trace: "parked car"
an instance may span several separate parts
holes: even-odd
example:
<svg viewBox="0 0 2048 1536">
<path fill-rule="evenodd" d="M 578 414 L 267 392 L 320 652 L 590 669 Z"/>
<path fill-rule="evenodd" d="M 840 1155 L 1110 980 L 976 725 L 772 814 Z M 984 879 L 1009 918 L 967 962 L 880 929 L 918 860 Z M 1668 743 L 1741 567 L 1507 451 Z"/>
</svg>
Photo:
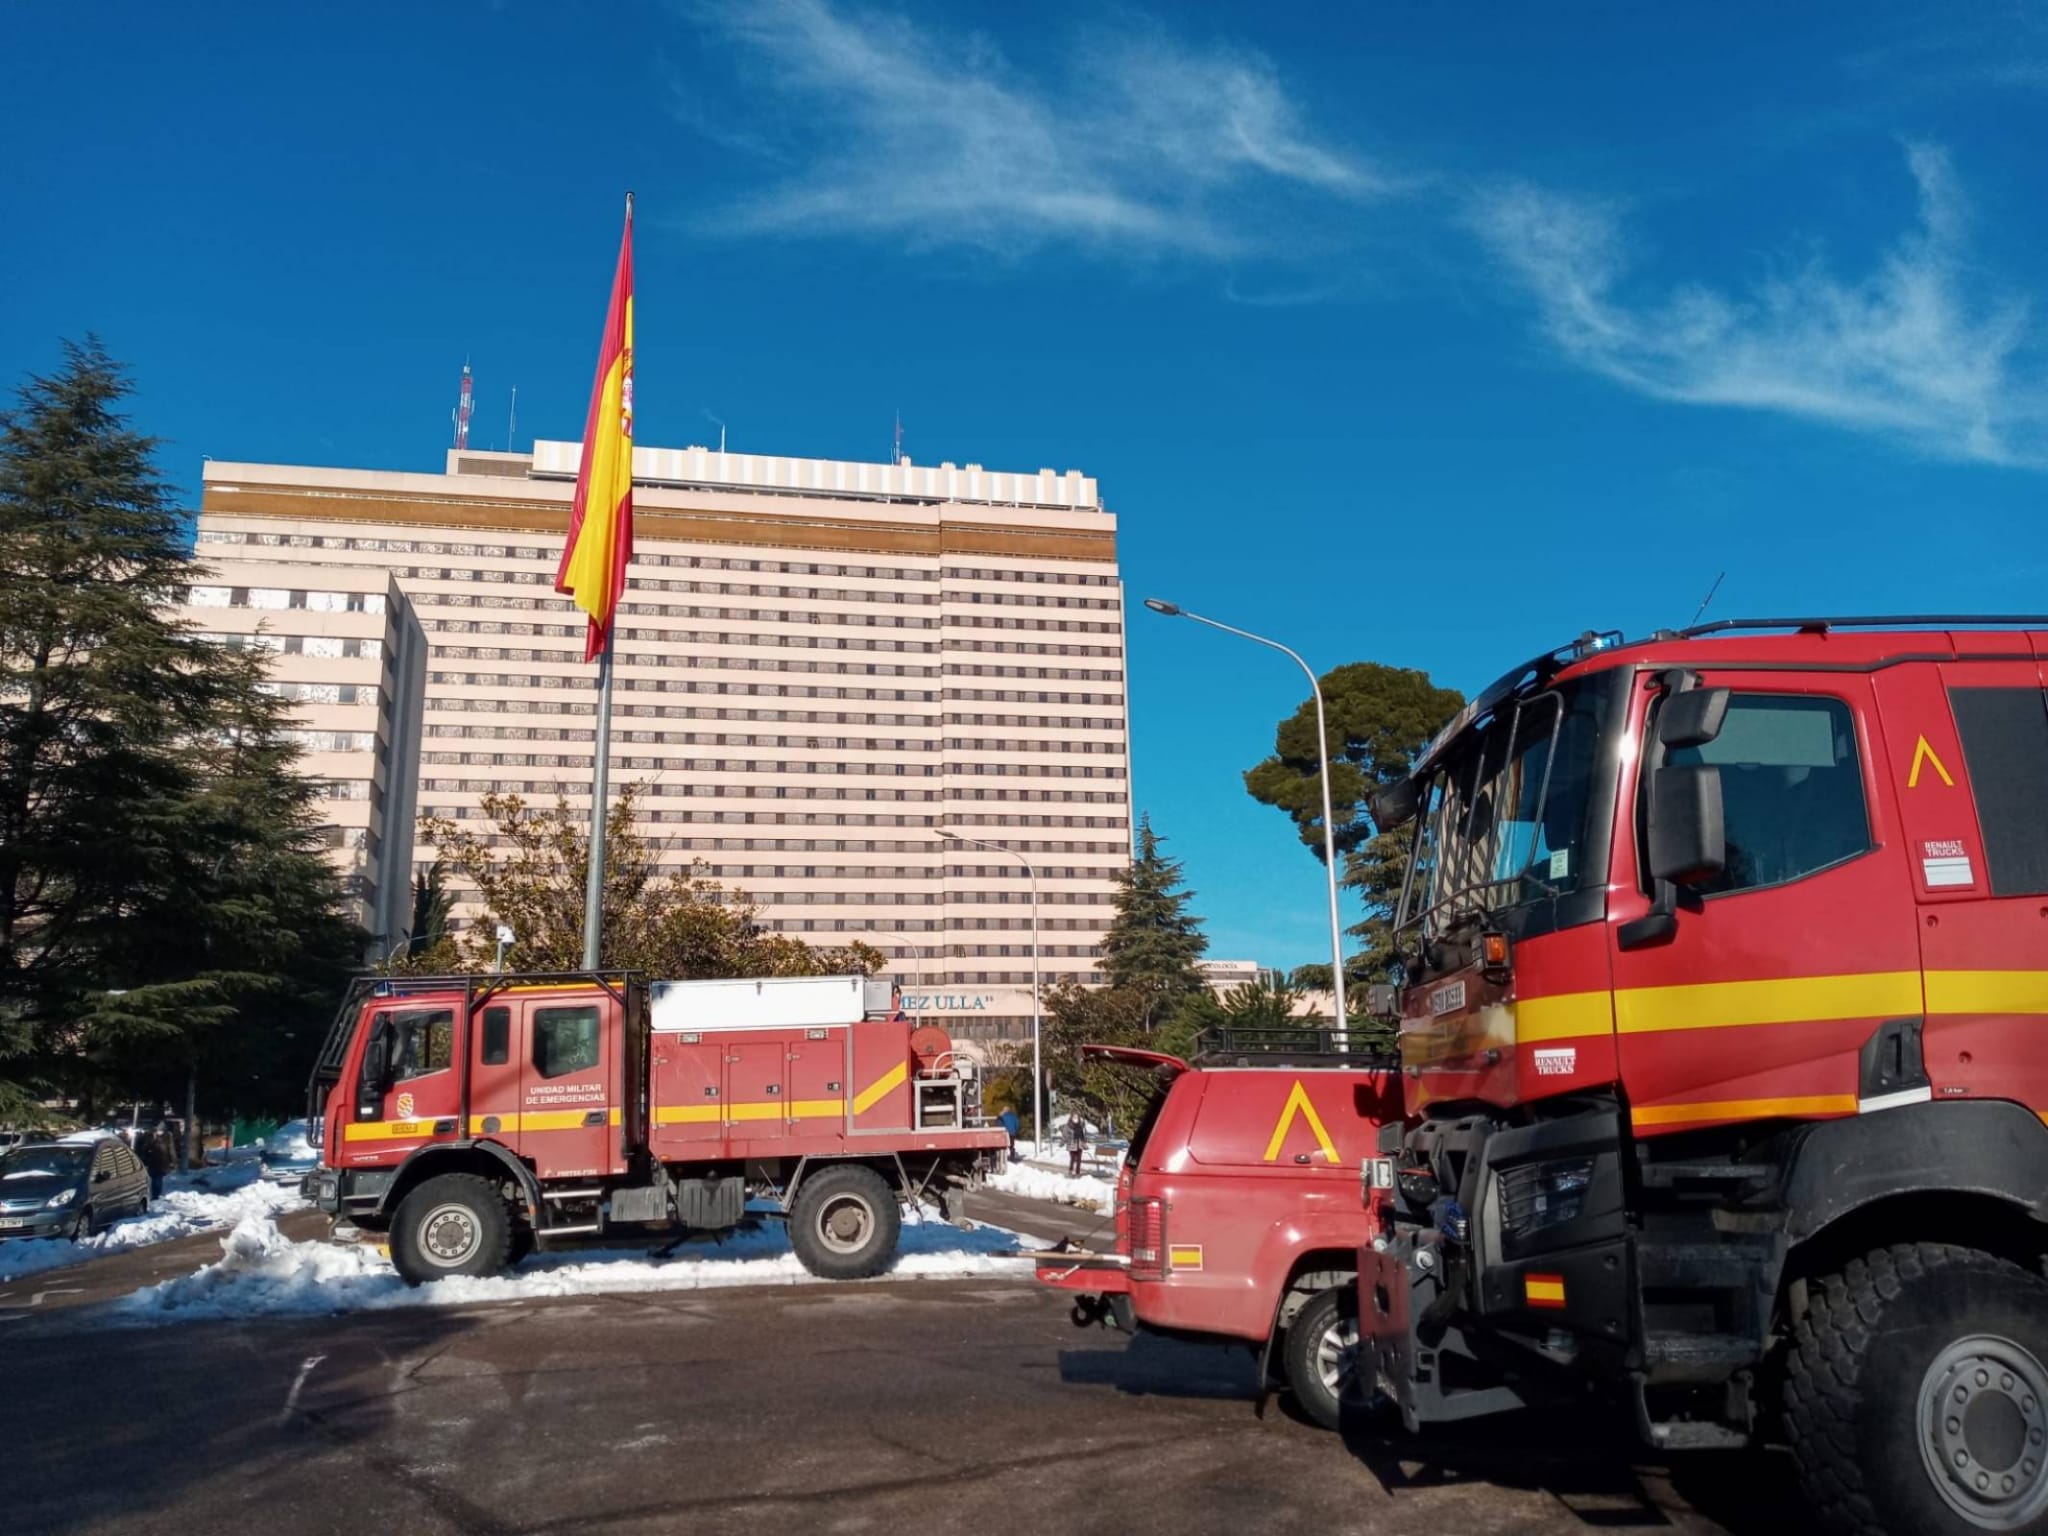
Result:
<svg viewBox="0 0 2048 1536">
<path fill-rule="evenodd" d="M 150 1188 L 148 1173 L 131 1149 L 112 1137 L 20 1146 L 0 1154 L 0 1237 L 82 1237 L 92 1235 L 119 1218 L 142 1213 L 149 1206 Z"/>
<path fill-rule="evenodd" d="M 258 1142 L 264 1178 L 282 1183 L 295 1183 L 320 1166 L 320 1150 L 311 1137 L 311 1123 L 305 1119 L 297 1119 L 286 1123 Z"/>
</svg>

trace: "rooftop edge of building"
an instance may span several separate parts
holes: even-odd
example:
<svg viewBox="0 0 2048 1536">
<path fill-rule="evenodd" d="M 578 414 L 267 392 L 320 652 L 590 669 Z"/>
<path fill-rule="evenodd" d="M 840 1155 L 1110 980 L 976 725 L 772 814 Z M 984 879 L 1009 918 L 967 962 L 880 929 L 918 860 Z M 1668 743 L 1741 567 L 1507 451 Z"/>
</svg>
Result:
<svg viewBox="0 0 2048 1536">
<path fill-rule="evenodd" d="M 924 465 L 733 453 L 693 446 L 679 449 L 636 447 L 633 456 L 635 485 L 734 494 L 804 496 L 901 504 L 968 505 L 1075 512 L 1103 512 L 1096 480 L 1077 471 L 1040 470 L 1030 473 L 991 471 L 976 463 Z M 449 449 L 443 475 L 332 467 L 317 472 L 340 477 L 394 474 L 429 483 L 459 478 L 549 482 L 573 481 L 580 465 L 581 442 L 537 440 L 531 454 Z M 315 471 L 316 466 L 288 466 L 209 460 L 202 471 L 204 481 L 247 478 L 253 469 Z"/>
</svg>

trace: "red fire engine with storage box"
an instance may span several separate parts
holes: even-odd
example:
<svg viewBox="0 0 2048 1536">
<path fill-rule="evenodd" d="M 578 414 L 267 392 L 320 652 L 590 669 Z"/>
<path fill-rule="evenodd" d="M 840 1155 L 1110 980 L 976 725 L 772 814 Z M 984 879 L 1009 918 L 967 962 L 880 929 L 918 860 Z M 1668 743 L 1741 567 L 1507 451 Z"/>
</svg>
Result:
<svg viewBox="0 0 2048 1536">
<path fill-rule="evenodd" d="M 1241 1031 L 1197 1055 L 1194 1065 L 1169 1055 L 1116 1047 L 1084 1046 L 1082 1055 L 1153 1073 L 1159 1092 L 1134 1134 L 1117 1186 L 1114 1251 L 1098 1254 L 1075 1249 L 1039 1259 L 1038 1280 L 1079 1294 L 1074 1321 L 1251 1345 L 1260 1352 L 1262 1384 L 1279 1376 L 1305 1414 L 1332 1428 L 1358 1343 L 1353 1284 L 1358 1249 L 1369 1238 L 1371 1219 L 1357 1198 L 1357 1171 L 1377 1149 L 1380 1125 L 1400 1121 L 1401 1087 L 1392 1062 L 1337 1050 L 1322 1031 Z"/>
<path fill-rule="evenodd" d="M 835 1279 L 875 1275 L 895 1254 L 902 1201 L 932 1196 L 943 1206 L 949 1185 L 972 1179 L 1008 1145 L 1004 1131 L 981 1124 L 979 1081 L 941 1029 L 913 1025 L 894 1008 L 889 984 L 857 976 L 648 983 L 631 974 L 574 974 L 365 979 L 355 985 L 329 1033 L 311 1083 L 311 1113 L 320 1118 L 323 1166 L 306 1184 L 317 1205 L 362 1230 L 388 1234 L 393 1263 L 409 1282 L 500 1272 L 536 1247 L 637 1237 L 659 1244 L 740 1226 L 752 1199 L 788 1221 L 793 1249 L 812 1273 Z"/>
<path fill-rule="evenodd" d="M 2048 619 L 1814 620 L 1719 622 L 1634 643 L 1593 635 L 1509 673 L 1464 710 L 1372 810 L 1379 829 L 1414 823 L 1413 871 L 1397 925 L 1406 985 L 1372 1005 L 1399 1016 L 1408 1113 L 1367 1173 L 1391 1226 L 1360 1258 L 1360 1306 L 1371 1373 L 1411 1427 L 1581 1396 L 1590 1379 L 1628 1396 L 1651 1443 L 1672 1447 L 1787 1441 L 1821 1515 L 1860 1536 L 2048 1530 L 2048 710 Z"/>
</svg>

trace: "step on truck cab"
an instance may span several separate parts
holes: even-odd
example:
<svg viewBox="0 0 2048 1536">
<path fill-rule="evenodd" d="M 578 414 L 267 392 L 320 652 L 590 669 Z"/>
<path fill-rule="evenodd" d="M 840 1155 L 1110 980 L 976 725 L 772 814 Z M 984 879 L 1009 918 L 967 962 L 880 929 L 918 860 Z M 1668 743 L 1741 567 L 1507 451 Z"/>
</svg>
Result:
<svg viewBox="0 0 2048 1536">
<path fill-rule="evenodd" d="M 889 984 L 858 976 L 649 982 L 631 973 L 365 978 L 352 988 L 324 1043 L 309 1092 L 324 1164 L 303 1186 L 318 1206 L 354 1228 L 387 1235 L 394 1266 L 408 1282 L 501 1272 L 536 1248 L 639 1239 L 655 1246 L 733 1229 L 763 1214 L 786 1220 L 795 1254 L 814 1275 L 860 1279 L 885 1269 L 898 1246 L 901 1201 L 945 1200 L 950 1187 L 974 1180 L 1008 1145 L 1003 1130 L 982 1124 L 977 1073 L 939 1028 L 913 1025 L 896 1010 Z"/>
<path fill-rule="evenodd" d="M 1400 1081 L 1391 1059 L 1351 1050 L 1324 1030 L 1245 1030 L 1208 1037 L 1193 1062 L 1149 1051 L 1091 1045 L 1082 1054 L 1152 1074 L 1159 1090 L 1135 1133 L 1118 1179 L 1113 1248 L 1105 1253 L 1076 1248 L 1040 1258 L 1036 1277 L 1044 1283 L 1077 1293 L 1074 1321 L 1249 1346 L 1259 1354 L 1261 1384 L 1283 1384 L 1306 1416 L 1335 1428 L 1341 1394 L 1358 1355 L 1354 1285 L 1357 1251 L 1370 1235 L 1370 1214 L 1358 1200 L 1359 1170 L 1377 1148 L 1381 1124 L 1400 1122 Z"/>
<path fill-rule="evenodd" d="M 1396 924 L 1405 981 L 1372 1004 L 1399 1018 L 1407 1124 L 1389 1127 L 1366 1180 L 1388 1230 L 1361 1254 L 1360 1309 L 1372 1375 L 1413 1429 L 1530 1404 L 1572 1403 L 1597 1384 L 1631 1400 L 1644 1435 L 1658 1447 L 1789 1444 L 1820 1516 L 1864 1536 L 2048 1530 L 2048 707 L 2048 619 L 1813 620 L 1719 622 L 1630 644 L 1594 634 L 1513 671 L 1474 700 L 1372 808 L 1378 828 L 1413 827 L 1413 869 Z"/>
</svg>

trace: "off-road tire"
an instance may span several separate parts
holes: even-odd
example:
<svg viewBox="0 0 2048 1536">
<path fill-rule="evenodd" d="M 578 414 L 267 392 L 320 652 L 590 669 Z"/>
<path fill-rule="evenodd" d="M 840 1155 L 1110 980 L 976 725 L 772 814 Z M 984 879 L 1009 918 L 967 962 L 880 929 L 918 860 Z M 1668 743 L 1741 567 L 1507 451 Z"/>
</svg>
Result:
<svg viewBox="0 0 2048 1536">
<path fill-rule="evenodd" d="M 409 1286 L 452 1276 L 490 1276 L 506 1269 L 511 1249 L 512 1219 L 496 1183 L 474 1174 L 450 1173 L 427 1179 L 404 1197 L 392 1222 L 389 1243 L 392 1263 Z"/>
<path fill-rule="evenodd" d="M 894 1258 L 900 1238 L 901 1213 L 896 1194 L 878 1172 L 862 1165 L 836 1165 L 814 1173 L 802 1182 L 788 1218 L 789 1239 L 799 1260 L 809 1272 L 824 1279 L 849 1280 L 869 1278 L 882 1272 Z"/>
<path fill-rule="evenodd" d="M 1340 1427 L 1342 1398 L 1346 1385 L 1340 1373 L 1335 1382 L 1327 1378 L 1331 1352 L 1345 1352 L 1344 1334 L 1348 1331 L 1348 1353 L 1353 1371 L 1358 1357 L 1356 1287 L 1340 1286 L 1320 1292 L 1300 1308 L 1288 1326 L 1283 1351 L 1283 1370 L 1290 1394 L 1303 1413 L 1321 1427 L 1334 1430 Z"/>
<path fill-rule="evenodd" d="M 2009 1261 L 1970 1248 L 1923 1243 L 1892 1245 L 1852 1261 L 1840 1272 L 1809 1282 L 1807 1312 L 1798 1322 L 1787 1365 L 1782 1415 L 1807 1497 L 1826 1524 L 1848 1536 L 1960 1536 L 1989 1530 L 2036 1536 L 2048 1530 L 2048 1352 L 2048 1282 Z M 1995 1501 L 1967 1515 L 1958 1503 L 1985 1496 Z M 1944 1482 L 1947 1460 L 1960 1456 L 1966 1464 Z M 1978 1472 L 1987 1474 L 1987 1495 L 1974 1493 Z"/>
</svg>

